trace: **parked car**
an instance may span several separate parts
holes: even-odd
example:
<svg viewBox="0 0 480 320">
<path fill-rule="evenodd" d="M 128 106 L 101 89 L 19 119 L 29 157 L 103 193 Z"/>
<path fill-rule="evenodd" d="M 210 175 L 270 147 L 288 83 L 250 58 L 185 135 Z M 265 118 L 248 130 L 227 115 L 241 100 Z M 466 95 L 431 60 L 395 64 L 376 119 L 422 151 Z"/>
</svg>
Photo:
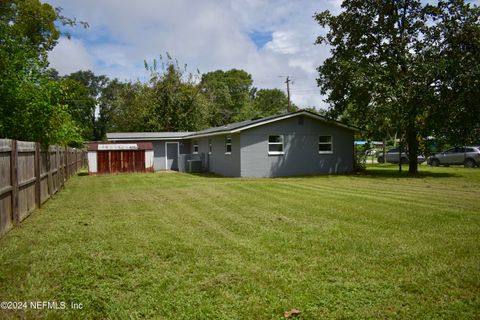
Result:
<svg viewBox="0 0 480 320">
<path fill-rule="evenodd" d="M 409 161 L 407 153 L 403 152 L 402 152 L 400 156 L 398 149 L 394 148 L 392 148 L 386 152 L 386 159 L 383 158 L 383 154 L 381 152 L 377 160 L 380 163 L 388 162 L 391 163 L 399 163 L 399 158 L 401 161 L 401 163 L 408 164 Z M 417 157 L 417 161 L 418 163 L 422 163 L 426 160 L 424 156 L 420 154 Z"/>
<path fill-rule="evenodd" d="M 365 157 L 374 157 L 378 154 L 378 150 L 374 149 L 370 149 L 368 150 L 363 151 L 357 153 L 360 154 L 358 155 Z"/>
<path fill-rule="evenodd" d="M 467 146 L 463 147 L 454 147 L 440 153 L 437 153 L 428 158 L 428 162 L 431 166 L 448 165 L 463 165 L 470 168 L 475 167 L 480 165 L 480 147 L 474 146 Z"/>
</svg>

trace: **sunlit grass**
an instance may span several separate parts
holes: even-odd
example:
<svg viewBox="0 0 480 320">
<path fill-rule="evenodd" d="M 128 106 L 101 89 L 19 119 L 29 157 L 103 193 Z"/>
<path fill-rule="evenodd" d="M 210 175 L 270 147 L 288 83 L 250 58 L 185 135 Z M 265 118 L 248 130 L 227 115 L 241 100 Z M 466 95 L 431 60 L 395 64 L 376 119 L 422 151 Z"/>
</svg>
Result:
<svg viewBox="0 0 480 320">
<path fill-rule="evenodd" d="M 56 197 L 0 240 L 0 301 L 67 301 L 67 310 L 28 310 L 24 312 L 0 311 L 0 317 L 67 318 L 96 319 L 100 318 L 229 319 L 281 319 L 284 311 L 294 308 L 302 310 L 301 319 L 348 318 L 479 318 L 480 311 L 480 169 L 421 167 L 421 175 L 397 174 L 395 165 L 370 166 L 366 174 L 357 175 L 267 179 L 241 179 L 181 174 L 144 174 L 74 177 Z M 82 310 L 69 309 L 71 302 L 84 304 Z"/>
</svg>

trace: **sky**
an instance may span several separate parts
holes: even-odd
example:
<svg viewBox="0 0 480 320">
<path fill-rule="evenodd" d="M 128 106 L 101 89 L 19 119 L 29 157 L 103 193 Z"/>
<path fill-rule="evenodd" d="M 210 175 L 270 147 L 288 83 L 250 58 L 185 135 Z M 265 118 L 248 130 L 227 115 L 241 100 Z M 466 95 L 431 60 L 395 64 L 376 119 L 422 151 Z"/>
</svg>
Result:
<svg viewBox="0 0 480 320">
<path fill-rule="evenodd" d="M 291 79 L 291 91 L 292 101 L 301 108 L 308 107 L 327 108 L 316 84 L 318 74 L 316 69 L 329 54 L 329 48 L 324 45 L 314 45 L 317 36 L 323 31 L 313 18 L 314 13 L 329 10 L 339 12 L 341 0 L 180 0 L 83 0 L 79 1 L 63 0 L 47 0 L 51 5 L 62 8 L 64 15 L 88 22 L 89 27 L 85 29 L 80 26 L 67 29 L 72 35 L 70 40 L 63 36 L 49 56 L 50 64 L 62 75 L 81 70 L 92 70 L 98 75 L 102 74 L 125 81 L 148 80 L 149 74 L 144 67 L 144 60 L 151 62 L 167 52 L 182 65 L 187 64 L 189 71 L 204 73 L 217 70 L 242 69 L 251 74 L 256 88 L 278 88 L 286 91 L 286 75 Z"/>
</svg>

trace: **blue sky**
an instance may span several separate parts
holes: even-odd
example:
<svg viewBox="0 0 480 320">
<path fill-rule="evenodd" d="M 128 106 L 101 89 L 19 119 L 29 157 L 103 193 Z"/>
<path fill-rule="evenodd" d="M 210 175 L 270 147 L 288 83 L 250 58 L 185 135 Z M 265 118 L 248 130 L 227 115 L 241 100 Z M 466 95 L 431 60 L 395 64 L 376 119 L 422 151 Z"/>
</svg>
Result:
<svg viewBox="0 0 480 320">
<path fill-rule="evenodd" d="M 272 33 L 273 32 L 267 31 L 253 31 L 248 34 L 249 38 L 253 41 L 258 49 L 260 49 L 273 40 Z"/>
<path fill-rule="evenodd" d="M 220 69 L 227 70 L 233 68 L 243 69 L 252 74 L 254 85 L 259 88 L 278 88 L 285 90 L 285 77 L 289 75 L 293 82 L 291 87 L 292 99 L 300 107 L 313 106 L 320 107 L 325 106 L 316 86 L 317 68 L 328 55 L 328 48 L 313 44 L 321 30 L 312 17 L 315 12 L 326 10 L 338 10 L 341 1 L 333 0 L 314 1 L 310 0 L 203 0 L 199 1 L 185 0 L 84 0 L 80 1 L 62 0 L 46 0 L 54 6 L 62 7 L 64 15 L 88 22 L 91 27 L 84 29 L 78 26 L 69 30 L 72 35 L 71 39 L 62 38 L 49 57 L 51 64 L 63 75 L 79 70 L 91 69 L 96 73 L 123 80 L 137 80 L 146 81 L 149 77 L 143 66 L 143 60 L 151 61 L 167 51 L 182 64 L 187 64 L 190 71 L 198 70 L 203 73 Z"/>
</svg>

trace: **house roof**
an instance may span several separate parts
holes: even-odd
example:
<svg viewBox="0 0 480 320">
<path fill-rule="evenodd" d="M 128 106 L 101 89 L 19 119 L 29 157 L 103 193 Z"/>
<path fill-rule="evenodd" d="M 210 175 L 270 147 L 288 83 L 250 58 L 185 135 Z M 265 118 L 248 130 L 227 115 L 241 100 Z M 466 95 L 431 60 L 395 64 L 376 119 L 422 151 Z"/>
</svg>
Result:
<svg viewBox="0 0 480 320">
<path fill-rule="evenodd" d="M 328 119 L 322 116 L 312 112 L 305 110 L 300 110 L 298 111 L 284 114 L 261 118 L 248 120 L 229 124 L 223 126 L 210 128 L 205 130 L 190 133 L 186 138 L 201 137 L 232 133 L 236 133 L 255 127 L 282 120 L 301 115 L 309 117 L 339 126 L 355 131 L 359 131 L 360 129 L 356 127 L 350 126 L 342 123 L 338 121 Z"/>
<path fill-rule="evenodd" d="M 196 132 L 137 132 L 115 133 L 107 133 L 107 139 L 110 141 L 117 141 L 166 140 L 176 140 L 188 138 L 197 138 L 201 137 L 236 133 L 255 127 L 301 115 L 316 119 L 355 131 L 360 131 L 360 129 L 356 127 L 347 125 L 335 120 L 331 120 L 312 112 L 305 110 L 300 110 L 298 111 L 284 114 L 249 120 L 233 123 L 222 126 L 210 128 Z"/>
<path fill-rule="evenodd" d="M 133 141 L 154 140 L 177 140 L 182 138 L 188 135 L 192 134 L 192 132 L 122 132 L 120 133 L 107 133 L 107 139 L 110 141 Z"/>
</svg>

